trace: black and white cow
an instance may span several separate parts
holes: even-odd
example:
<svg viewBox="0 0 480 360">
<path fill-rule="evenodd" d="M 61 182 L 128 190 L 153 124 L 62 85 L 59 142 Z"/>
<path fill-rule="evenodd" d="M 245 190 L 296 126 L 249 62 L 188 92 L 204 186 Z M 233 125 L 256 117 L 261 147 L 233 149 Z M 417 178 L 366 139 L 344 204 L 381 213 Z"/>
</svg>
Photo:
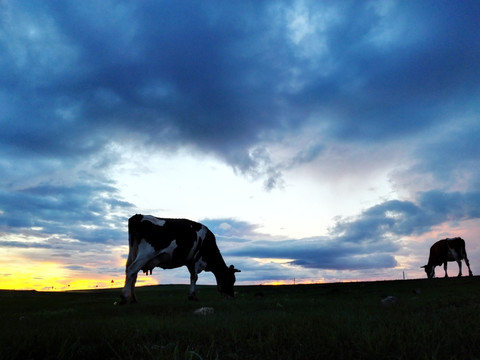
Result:
<svg viewBox="0 0 480 360">
<path fill-rule="evenodd" d="M 141 270 L 148 274 L 155 267 L 160 267 L 164 269 L 171 269 L 186 265 L 190 273 L 190 282 L 189 299 L 195 299 L 195 287 L 198 275 L 203 270 L 212 272 L 216 278 L 218 291 L 233 298 L 234 294 L 235 273 L 240 271 L 231 266 L 227 267 L 217 246 L 214 234 L 205 225 L 186 219 L 176 219 L 160 218 L 149 215 L 142 215 L 138 214 L 131 217 L 128 224 L 129 238 L 129 252 L 126 267 L 126 276 L 125 285 L 121 297 L 121 304 L 126 303 L 129 297 L 131 302 L 136 302 L 134 291 L 137 274 Z"/>
<path fill-rule="evenodd" d="M 432 247 L 431 245 L 429 259 L 427 265 L 422 266 L 425 270 L 429 279 L 435 277 L 435 267 L 444 264 L 445 277 L 448 277 L 447 270 L 447 262 L 452 261 L 457 261 L 459 268 L 459 272 L 458 277 L 462 276 L 462 267 L 461 260 L 464 259 L 469 271 L 469 276 L 473 276 L 470 266 L 465 247 L 465 241 L 459 237 L 454 238 L 448 238 L 437 241 Z"/>
</svg>

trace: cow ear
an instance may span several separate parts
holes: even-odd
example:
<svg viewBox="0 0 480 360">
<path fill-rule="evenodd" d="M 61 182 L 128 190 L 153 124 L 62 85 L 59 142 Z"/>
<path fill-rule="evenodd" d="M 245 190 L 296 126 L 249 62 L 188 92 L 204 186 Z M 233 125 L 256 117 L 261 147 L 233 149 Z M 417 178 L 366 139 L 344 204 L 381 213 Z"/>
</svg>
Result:
<svg viewBox="0 0 480 360">
<path fill-rule="evenodd" d="M 423 265 L 425 266 L 421 266 L 420 268 L 426 268 L 427 265 Z"/>
<path fill-rule="evenodd" d="M 237 272 L 241 272 L 241 270 L 235 269 L 233 265 L 230 265 L 229 269 L 234 273 Z"/>
</svg>

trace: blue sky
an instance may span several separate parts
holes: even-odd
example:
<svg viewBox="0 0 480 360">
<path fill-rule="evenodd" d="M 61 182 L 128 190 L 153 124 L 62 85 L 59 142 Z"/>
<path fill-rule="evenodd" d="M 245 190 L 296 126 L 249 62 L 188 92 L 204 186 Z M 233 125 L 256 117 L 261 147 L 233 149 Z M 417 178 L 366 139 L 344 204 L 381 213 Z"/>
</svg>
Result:
<svg viewBox="0 0 480 360">
<path fill-rule="evenodd" d="M 419 267 L 427 262 L 429 246 L 442 237 L 464 236 L 473 271 L 480 260 L 480 3 L 476 1 L 201 1 L 45 1 L 0 2 L 0 252 L 0 288 L 13 285 L 19 272 L 35 275 L 37 288 L 52 286 L 60 288 L 80 277 L 103 284 L 112 278 L 121 283 L 127 247 L 126 223 L 133 213 L 189 218 L 207 224 L 215 234 L 226 261 L 241 269 L 239 283 L 267 283 L 277 281 L 343 281 L 425 276 Z M 158 271 L 149 281 L 165 283 L 189 281 L 187 271 Z M 452 275 L 456 273 L 456 264 L 450 265 Z"/>
</svg>

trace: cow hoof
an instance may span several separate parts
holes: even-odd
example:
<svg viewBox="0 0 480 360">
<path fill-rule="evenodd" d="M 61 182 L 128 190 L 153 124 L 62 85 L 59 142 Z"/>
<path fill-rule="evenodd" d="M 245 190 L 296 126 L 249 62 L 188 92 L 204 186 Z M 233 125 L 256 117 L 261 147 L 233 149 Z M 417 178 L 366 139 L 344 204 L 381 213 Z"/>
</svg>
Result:
<svg viewBox="0 0 480 360">
<path fill-rule="evenodd" d="M 115 300 L 114 305 L 123 305 L 127 303 L 127 300 L 126 299 L 122 297 L 118 302 L 116 301 Z"/>
</svg>

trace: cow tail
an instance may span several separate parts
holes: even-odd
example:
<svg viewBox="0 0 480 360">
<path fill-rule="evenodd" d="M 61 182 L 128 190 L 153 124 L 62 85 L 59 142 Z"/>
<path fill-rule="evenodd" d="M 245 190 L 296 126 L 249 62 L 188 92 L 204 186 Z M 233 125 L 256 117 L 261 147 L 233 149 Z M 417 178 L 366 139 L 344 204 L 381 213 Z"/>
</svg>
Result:
<svg viewBox="0 0 480 360">
<path fill-rule="evenodd" d="M 461 242 L 461 249 L 462 253 L 461 255 L 461 259 L 466 259 L 468 262 L 468 258 L 467 256 L 465 242 L 464 240 L 460 238 Z"/>
<path fill-rule="evenodd" d="M 141 223 L 142 215 L 138 215 L 132 216 L 129 220 L 128 224 L 129 242 L 129 252 L 126 265 L 127 269 L 132 262 L 136 259 L 138 251 L 138 229 Z"/>
</svg>

